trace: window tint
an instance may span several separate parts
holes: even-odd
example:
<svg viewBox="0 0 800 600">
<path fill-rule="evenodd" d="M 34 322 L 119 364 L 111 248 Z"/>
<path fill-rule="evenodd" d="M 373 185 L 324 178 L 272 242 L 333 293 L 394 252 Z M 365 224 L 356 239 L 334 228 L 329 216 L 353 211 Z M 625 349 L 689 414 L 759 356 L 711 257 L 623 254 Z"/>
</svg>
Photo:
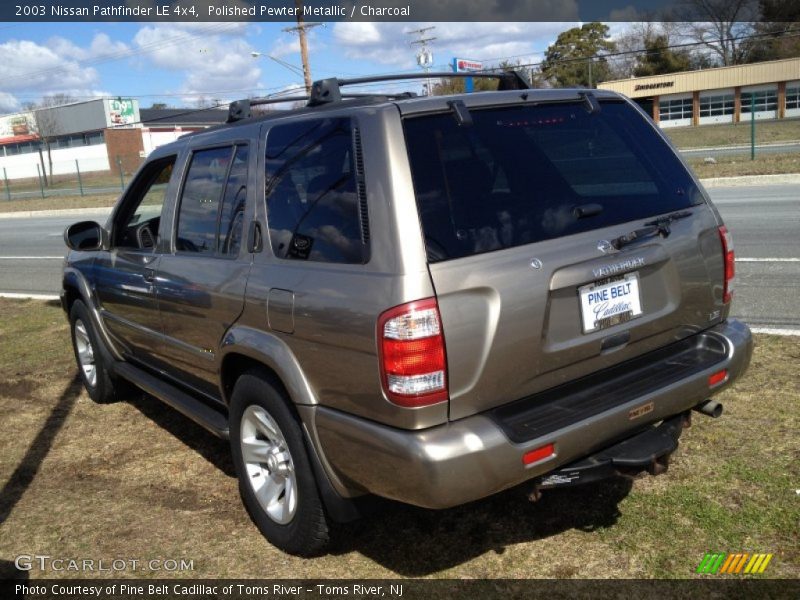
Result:
<svg viewBox="0 0 800 600">
<path fill-rule="evenodd" d="M 233 151 L 233 147 L 224 147 L 195 152 L 192 158 L 188 173 L 181 197 L 177 228 L 176 247 L 177 251 L 214 254 L 216 250 L 218 214 L 226 176 Z"/>
<path fill-rule="evenodd" d="M 366 247 L 362 237 L 359 200 L 354 169 L 352 129 L 349 119 L 323 119 L 275 126 L 268 132 L 266 156 L 266 199 L 271 245 L 276 256 L 280 258 L 342 263 L 362 263 L 366 261 Z"/>
<path fill-rule="evenodd" d="M 472 110 L 474 125 L 461 128 L 451 114 L 408 118 L 404 124 L 415 192 L 430 262 L 446 260 L 558 237 L 681 209 L 703 201 L 688 172 L 648 122 L 624 102 L 603 102 L 601 111 L 590 115 L 581 103 Z M 600 204 L 600 213 L 579 219 L 575 214 L 576 205 Z"/>
<path fill-rule="evenodd" d="M 122 248 L 154 249 L 159 227 L 161 214 L 169 182 L 173 172 L 175 156 L 155 161 L 146 167 L 133 183 L 114 224 L 114 246 Z"/>
<path fill-rule="evenodd" d="M 238 256 L 241 245 L 244 213 L 246 201 L 248 166 L 248 146 L 239 146 L 236 151 L 227 181 L 225 189 L 223 202 L 220 211 L 217 246 L 219 253 L 233 257 Z"/>
</svg>

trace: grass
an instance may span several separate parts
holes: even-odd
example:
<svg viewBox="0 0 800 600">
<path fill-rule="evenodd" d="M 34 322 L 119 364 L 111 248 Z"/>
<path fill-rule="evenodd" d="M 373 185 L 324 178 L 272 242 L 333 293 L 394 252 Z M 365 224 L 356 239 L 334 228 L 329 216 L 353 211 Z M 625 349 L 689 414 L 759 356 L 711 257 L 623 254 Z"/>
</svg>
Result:
<svg viewBox="0 0 800 600">
<path fill-rule="evenodd" d="M 695 127 L 683 127 L 665 128 L 664 131 L 678 148 L 696 148 L 735 145 L 745 145 L 750 143 L 750 121 L 733 124 L 706 125 Z M 772 121 L 756 121 L 756 143 L 760 144 L 784 141 L 795 141 L 800 140 L 800 119 L 785 119 Z"/>
<path fill-rule="evenodd" d="M 690 157 L 688 161 L 695 173 L 701 178 L 731 177 L 753 175 L 789 174 L 800 173 L 800 153 L 772 154 L 756 154 L 755 160 L 750 160 L 749 155 L 731 156 L 715 156 L 716 164 L 705 164 L 702 157 Z"/>
<path fill-rule="evenodd" d="M 116 194 L 99 194 L 101 195 L 73 196 L 65 196 L 42 198 L 19 199 L 11 200 L 0 200 L 0 213 L 52 210 L 87 208 L 96 208 L 109 207 L 113 206 L 119 196 Z"/>
<path fill-rule="evenodd" d="M 667 475 L 628 482 L 622 480 L 546 493 L 536 505 L 525 500 L 525 486 L 462 507 L 436 512 L 388 503 L 378 514 L 346 526 L 336 526 L 331 553 L 312 560 L 297 559 L 275 550 L 261 537 L 241 506 L 227 446 L 152 398 L 141 395 L 112 405 L 94 405 L 74 382 L 75 370 L 66 321 L 58 307 L 40 302 L 0 300 L 0 415 L 8 435 L 0 437 L 0 485 L 5 484 L 0 502 L 0 522 L 0 556 L 7 559 L 23 553 L 101 559 L 185 558 L 194 561 L 191 572 L 129 572 L 138 577 L 390 578 L 407 576 L 441 578 L 527 578 L 690 577 L 706 551 L 774 552 L 766 577 L 800 577 L 800 503 L 794 489 L 800 487 L 800 387 L 793 368 L 800 360 L 798 339 L 758 336 L 754 358 L 747 376 L 720 396 L 726 415 L 716 421 L 695 415 L 693 427 L 685 432 Z M 64 571 L 54 575 L 74 578 L 78 573 Z"/>
</svg>

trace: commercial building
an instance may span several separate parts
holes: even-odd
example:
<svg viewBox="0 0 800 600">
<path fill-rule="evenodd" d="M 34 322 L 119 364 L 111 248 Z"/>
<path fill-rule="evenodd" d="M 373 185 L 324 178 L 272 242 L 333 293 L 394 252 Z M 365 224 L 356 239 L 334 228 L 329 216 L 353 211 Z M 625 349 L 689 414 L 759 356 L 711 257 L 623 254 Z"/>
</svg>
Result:
<svg viewBox="0 0 800 600">
<path fill-rule="evenodd" d="M 119 156 L 118 148 L 130 137 L 142 138 L 137 125 L 139 121 L 138 101 L 128 98 L 100 98 L 92 100 L 13 114 L 0 117 L 0 168 L 4 169 L 4 176 L 9 179 L 19 179 L 37 177 L 43 172 L 53 175 L 72 173 L 76 171 L 76 161 L 83 172 L 109 170 Z M 50 147 L 50 156 L 44 157 L 43 139 L 48 139 Z"/>
<path fill-rule="evenodd" d="M 800 58 L 780 60 L 676 73 L 603 82 L 597 87 L 619 92 L 635 100 L 663 127 L 702 125 L 720 123 L 735 123 L 751 119 L 751 110 L 757 119 L 777 119 L 800 116 Z"/>
<path fill-rule="evenodd" d="M 228 115 L 227 107 L 223 109 L 216 109 L 202 110 L 159 108 L 141 109 L 142 133 L 143 147 L 145 154 L 149 154 L 155 147 L 174 141 L 182 135 L 224 123 Z"/>
<path fill-rule="evenodd" d="M 228 110 L 154 109 L 140 109 L 136 98 L 100 98 L 55 107 L 0 116 L 0 177 L 9 180 L 26 179 L 108 171 L 129 174 L 136 170 L 144 157 L 156 147 L 175 140 L 182 135 L 225 122 Z M 49 140 L 50 152 L 48 157 L 43 140 Z"/>
</svg>

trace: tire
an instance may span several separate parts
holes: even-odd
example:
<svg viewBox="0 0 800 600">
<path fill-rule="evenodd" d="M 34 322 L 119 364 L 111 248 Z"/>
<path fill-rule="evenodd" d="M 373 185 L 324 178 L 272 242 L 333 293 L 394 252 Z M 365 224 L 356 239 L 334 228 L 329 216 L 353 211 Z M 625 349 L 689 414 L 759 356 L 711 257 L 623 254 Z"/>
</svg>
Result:
<svg viewBox="0 0 800 600">
<path fill-rule="evenodd" d="M 101 344 L 93 325 L 86 305 L 80 300 L 76 300 L 73 304 L 70 311 L 70 326 L 72 343 L 76 361 L 84 387 L 93 401 L 97 403 L 109 403 L 119 399 L 123 382 L 115 381 L 111 374 L 110 365 L 110 359 Z"/>
<path fill-rule="evenodd" d="M 255 370 L 241 376 L 236 383 L 231 397 L 230 416 L 230 442 L 242 500 L 252 520 L 270 543 L 289 554 L 311 557 L 320 553 L 328 543 L 328 524 L 298 419 L 290 408 L 289 400 L 267 375 Z"/>
</svg>

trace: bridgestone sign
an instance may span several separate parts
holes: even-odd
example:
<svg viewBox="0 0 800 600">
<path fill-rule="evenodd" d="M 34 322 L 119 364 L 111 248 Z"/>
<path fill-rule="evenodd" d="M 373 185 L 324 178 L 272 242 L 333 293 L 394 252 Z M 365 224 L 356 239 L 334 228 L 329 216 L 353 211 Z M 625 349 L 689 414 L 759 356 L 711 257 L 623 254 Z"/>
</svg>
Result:
<svg viewBox="0 0 800 600">
<path fill-rule="evenodd" d="M 646 90 L 655 89 L 666 88 L 670 88 L 674 86 L 675 82 L 673 81 L 667 81 L 669 82 L 664 82 L 644 84 L 639 84 L 635 85 L 634 91 Z"/>
</svg>

